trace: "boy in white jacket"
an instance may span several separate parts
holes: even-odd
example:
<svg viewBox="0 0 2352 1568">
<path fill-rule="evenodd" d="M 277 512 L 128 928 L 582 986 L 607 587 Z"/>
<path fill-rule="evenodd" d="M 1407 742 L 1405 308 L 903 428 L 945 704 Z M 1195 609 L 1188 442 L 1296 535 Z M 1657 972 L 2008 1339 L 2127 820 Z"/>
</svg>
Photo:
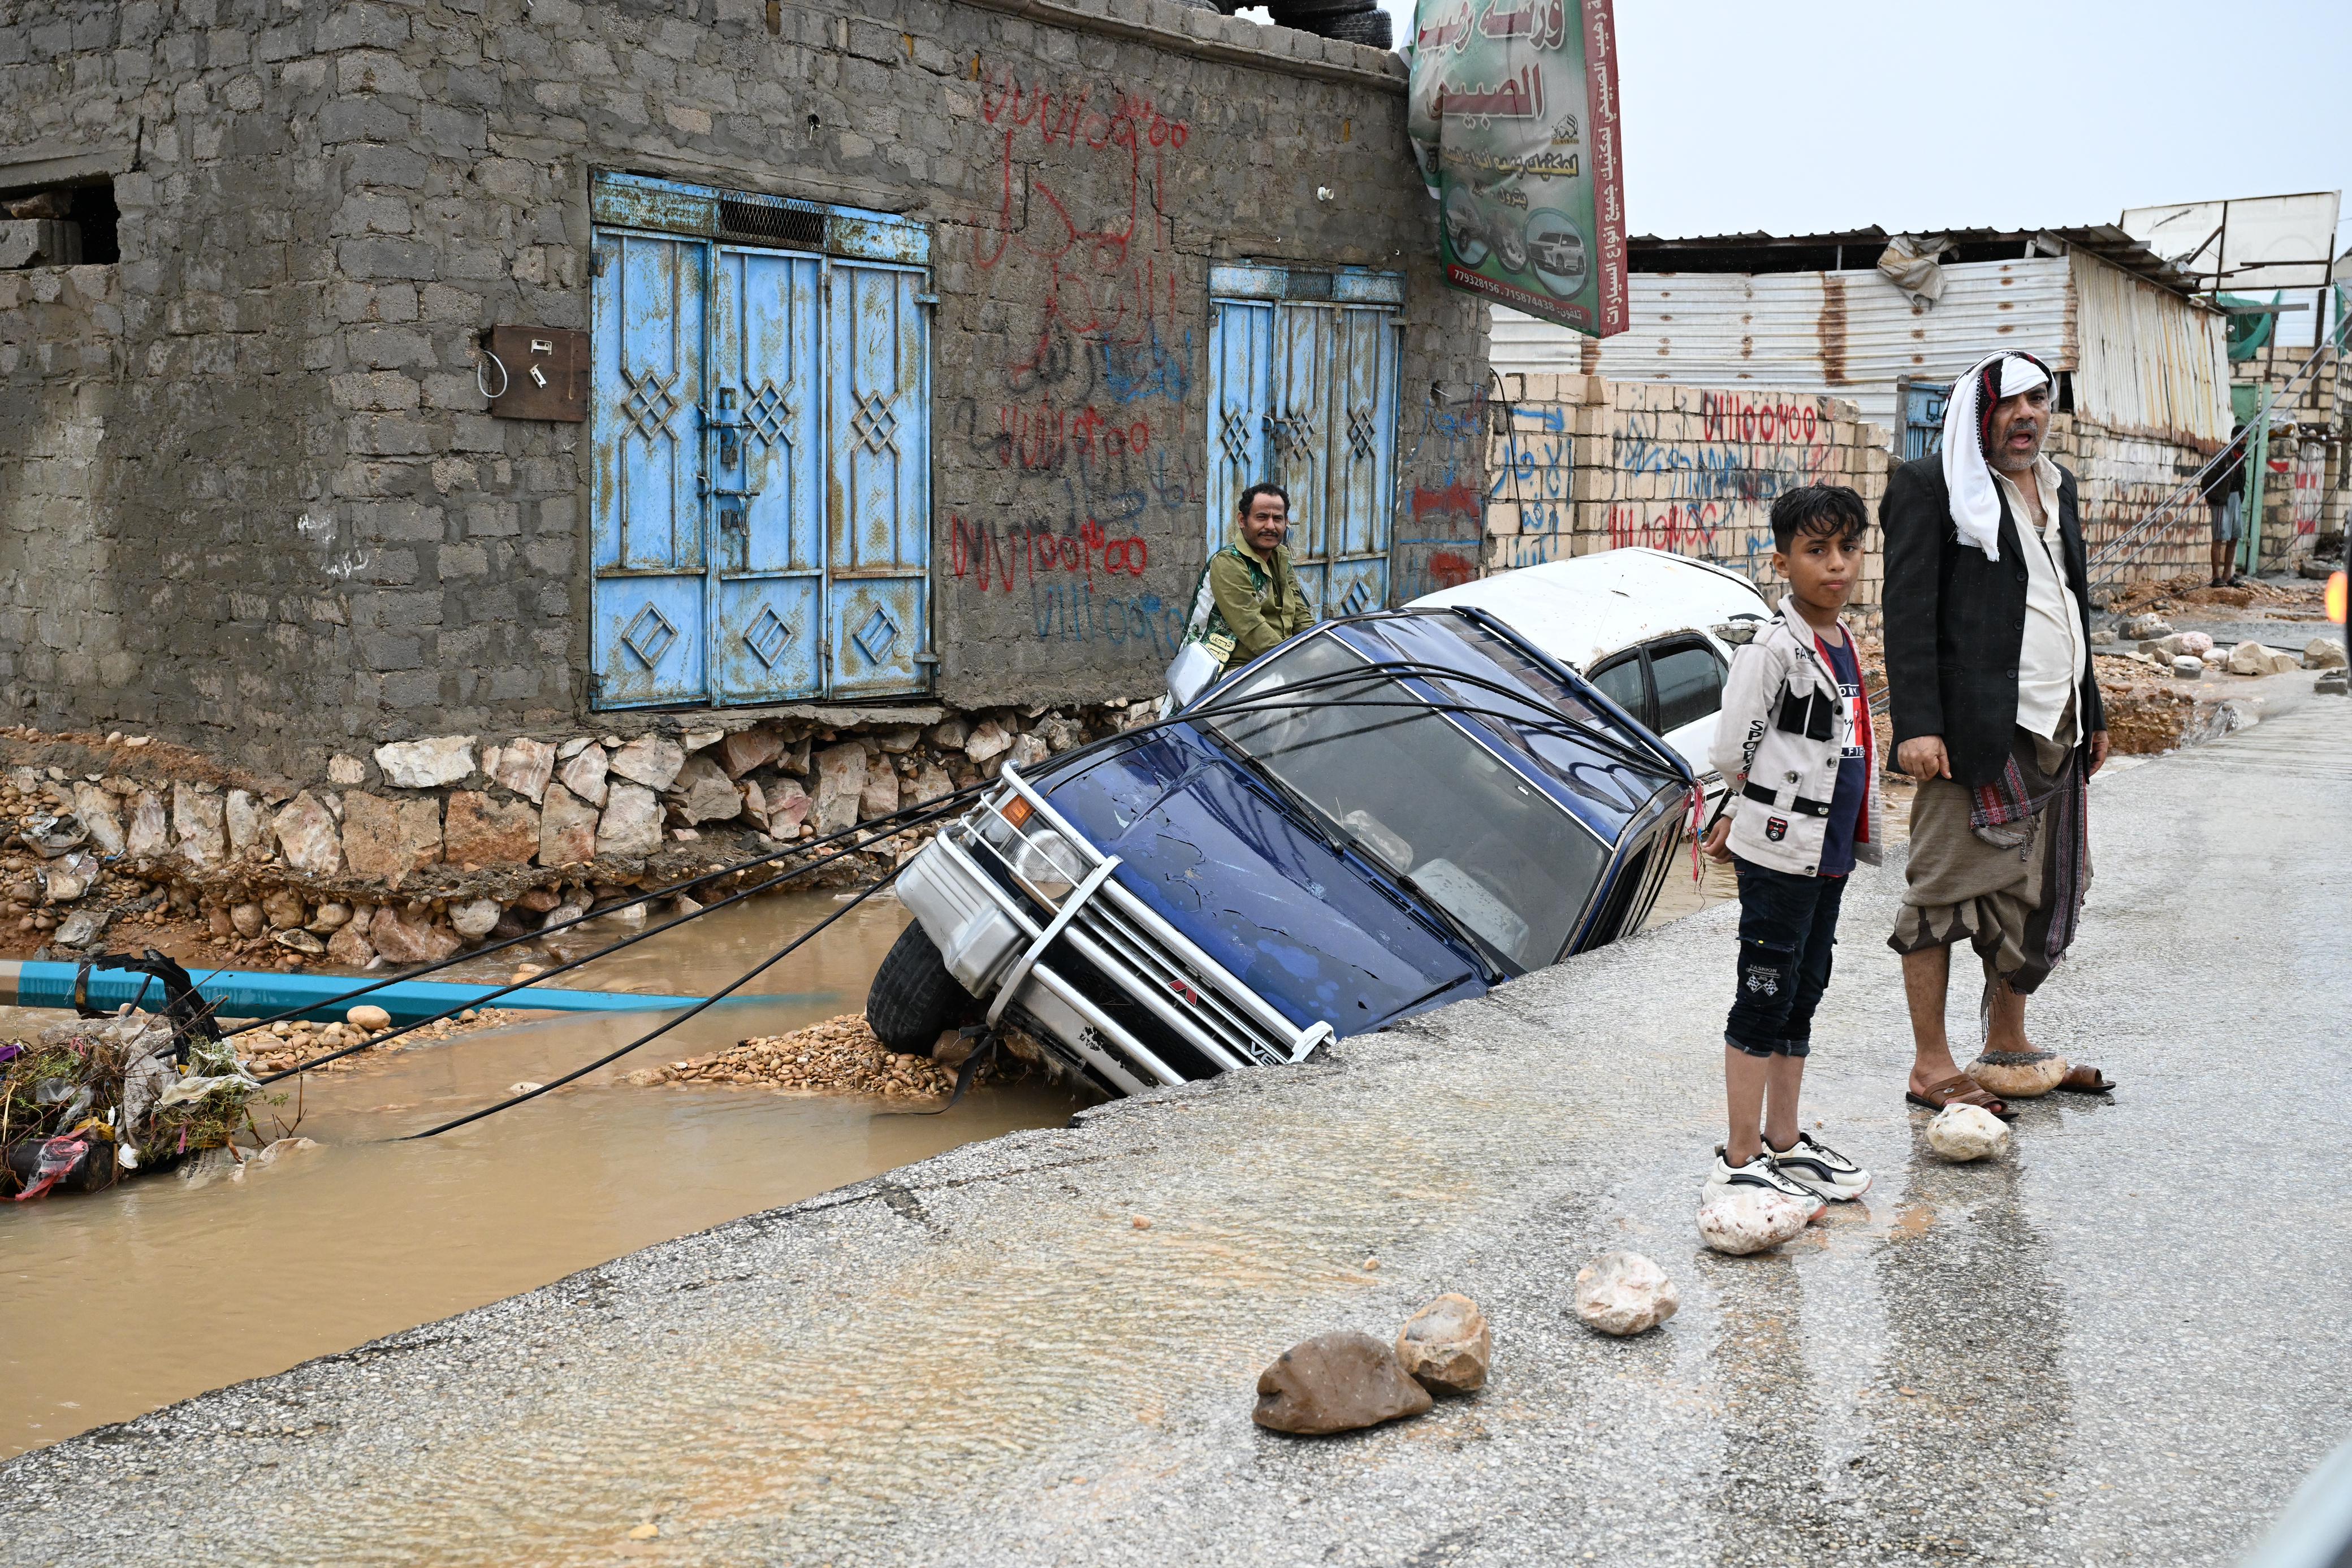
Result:
<svg viewBox="0 0 2352 1568">
<path fill-rule="evenodd" d="M 1870 1173 L 1803 1131 L 1798 1103 L 1813 1014 L 1830 977 L 1835 929 L 1848 872 L 1878 860 L 1877 780 L 1870 714 L 1853 643 L 1838 616 L 1858 580 L 1867 511 L 1858 494 L 1844 486 L 1819 486 L 1788 491 L 1772 504 L 1773 568 L 1790 585 L 1779 615 L 1734 656 L 1710 761 L 1727 781 L 1723 811 L 1705 837 L 1712 857 L 1736 860 L 1741 904 L 1738 976 L 1725 1035 L 1729 1142 L 1718 1150 L 1709 1186 L 1756 1186 L 1806 1199 L 1849 1200 L 1867 1190 Z"/>
</svg>

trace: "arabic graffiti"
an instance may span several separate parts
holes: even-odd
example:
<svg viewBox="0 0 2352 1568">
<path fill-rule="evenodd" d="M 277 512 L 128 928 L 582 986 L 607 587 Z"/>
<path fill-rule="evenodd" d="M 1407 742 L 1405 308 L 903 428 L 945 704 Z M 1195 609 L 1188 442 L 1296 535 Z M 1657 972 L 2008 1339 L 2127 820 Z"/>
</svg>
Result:
<svg viewBox="0 0 2352 1568">
<path fill-rule="evenodd" d="M 950 514 L 948 544 L 952 578 L 975 593 L 1031 591 L 1039 639 L 1150 643 L 1162 594 L 1100 595 L 1108 581 L 1133 584 L 1198 524 L 1205 455 L 1189 404 L 1195 387 L 1199 276 L 1173 248 L 1172 188 L 1192 134 L 1189 120 L 1160 108 L 1150 95 L 1104 83 L 1043 83 L 974 62 L 991 204 L 970 215 L 971 258 L 988 300 L 974 340 L 994 342 L 997 396 L 961 400 L 952 417 L 969 450 L 1005 477 L 984 517 L 977 502 Z"/>
</svg>

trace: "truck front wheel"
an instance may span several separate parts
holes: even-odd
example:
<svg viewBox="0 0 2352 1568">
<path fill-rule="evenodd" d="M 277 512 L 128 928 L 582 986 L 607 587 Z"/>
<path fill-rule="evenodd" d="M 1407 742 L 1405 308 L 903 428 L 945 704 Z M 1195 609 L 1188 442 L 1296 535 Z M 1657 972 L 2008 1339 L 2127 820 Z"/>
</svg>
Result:
<svg viewBox="0 0 2352 1568">
<path fill-rule="evenodd" d="M 929 1056 L 940 1032 L 967 1021 L 978 1005 L 948 970 L 939 950 L 918 920 L 909 924 L 881 963 L 870 985 L 866 1010 L 867 1025 L 892 1051 Z"/>
</svg>

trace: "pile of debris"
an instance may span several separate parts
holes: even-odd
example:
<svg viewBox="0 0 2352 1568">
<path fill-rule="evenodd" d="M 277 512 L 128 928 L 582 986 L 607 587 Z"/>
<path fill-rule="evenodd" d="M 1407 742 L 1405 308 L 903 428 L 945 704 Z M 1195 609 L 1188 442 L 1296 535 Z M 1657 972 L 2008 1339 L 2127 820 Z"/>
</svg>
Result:
<svg viewBox="0 0 2352 1568">
<path fill-rule="evenodd" d="M 37 1040 L 0 1042 L 0 1190 L 23 1202 L 58 1189 L 86 1192 L 108 1186 L 131 1172 L 159 1170 L 208 1150 L 233 1147 L 242 1134 L 260 1145 L 251 1110 L 262 1088 L 226 1042 L 176 1030 L 168 1017 L 127 1011 L 115 1017 L 66 1022 L 43 1030 Z"/>
<path fill-rule="evenodd" d="M 955 1070 L 927 1057 L 892 1052 L 875 1036 L 862 1014 L 844 1015 L 785 1035 L 746 1039 L 723 1052 L 632 1072 L 626 1081 L 642 1086 L 664 1083 L 733 1084 L 805 1092 L 869 1093 L 893 1097 L 940 1096 L 952 1092 Z M 982 1070 L 975 1082 L 992 1082 L 1000 1071 L 1018 1072 L 1018 1065 L 992 1063 Z"/>
<path fill-rule="evenodd" d="M 2115 591 L 2107 605 L 2119 618 L 2141 611 L 2179 605 L 2235 608 L 2262 613 L 2281 611 L 2310 611 L 2318 609 L 2320 591 L 2318 586 L 2301 582 L 2280 584 L 2252 579 L 2239 584 L 2214 586 L 2204 575 L 2190 573 L 2168 579 L 2131 583 Z"/>
<path fill-rule="evenodd" d="M 252 1070 L 264 1073 L 279 1071 L 325 1053 L 383 1037 L 390 1031 L 390 1017 L 378 1008 L 364 1005 L 352 1009 L 349 1021 L 317 1024 L 308 1021 L 283 1021 L 236 1037 Z M 512 1009 L 467 1009 L 453 1017 L 424 1026 L 372 1050 L 328 1063 L 319 1071 L 352 1071 L 383 1054 L 418 1045 L 441 1042 L 467 1034 L 520 1022 L 529 1015 Z"/>
</svg>

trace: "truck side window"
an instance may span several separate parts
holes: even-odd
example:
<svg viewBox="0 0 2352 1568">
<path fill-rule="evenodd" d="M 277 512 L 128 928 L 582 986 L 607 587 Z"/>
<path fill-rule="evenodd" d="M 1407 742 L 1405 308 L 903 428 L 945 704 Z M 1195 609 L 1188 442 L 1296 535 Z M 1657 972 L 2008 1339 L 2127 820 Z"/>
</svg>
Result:
<svg viewBox="0 0 2352 1568">
<path fill-rule="evenodd" d="M 1594 686 L 1644 726 L 1655 728 L 1648 702 L 1640 651 L 1634 650 L 1620 653 L 1593 669 L 1589 677 Z"/>
<path fill-rule="evenodd" d="M 1649 654 L 1659 705 L 1655 729 L 1663 735 L 1712 716 L 1721 708 L 1724 670 L 1711 648 L 1696 639 L 1681 639 L 1652 644 Z"/>
</svg>

